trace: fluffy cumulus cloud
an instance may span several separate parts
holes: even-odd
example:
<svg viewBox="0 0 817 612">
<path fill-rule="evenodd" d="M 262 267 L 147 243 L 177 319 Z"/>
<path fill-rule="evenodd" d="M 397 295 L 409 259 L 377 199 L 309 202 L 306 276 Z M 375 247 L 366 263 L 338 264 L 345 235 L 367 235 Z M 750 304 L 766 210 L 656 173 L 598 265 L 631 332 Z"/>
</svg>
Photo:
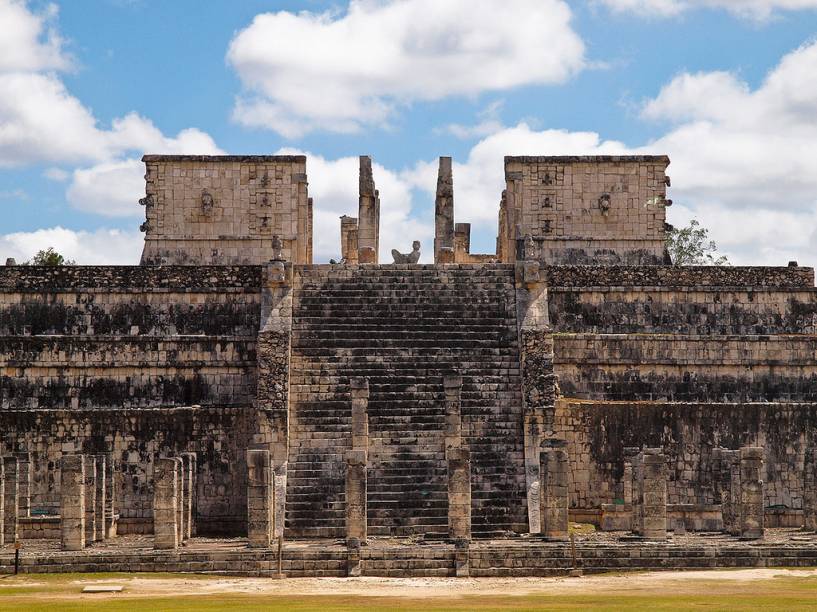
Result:
<svg viewBox="0 0 817 612">
<path fill-rule="evenodd" d="M 66 88 L 58 72 L 71 67 L 72 62 L 56 29 L 56 5 L 47 5 L 42 13 L 37 13 L 24 0 L 0 0 L 0 104 L 0 168 L 45 163 L 68 166 L 72 171 L 56 167 L 46 170 L 46 177 L 56 180 L 72 179 L 67 190 L 67 199 L 74 207 L 108 216 L 143 215 L 137 201 L 144 189 L 141 169 L 138 159 L 142 152 L 213 154 L 221 152 L 210 136 L 197 129 L 186 129 L 173 136 L 166 136 L 148 119 L 132 112 L 112 121 L 110 126 L 101 126 L 90 110 Z"/>
<path fill-rule="evenodd" d="M 764 20 L 770 17 L 777 11 L 789 11 L 813 9 L 817 9 L 817 0 L 598 0 L 602 3 L 615 11 L 621 12 L 626 11 L 651 16 L 668 17 L 696 8 L 705 8 L 724 9 L 738 16 L 758 20 Z"/>
<path fill-rule="evenodd" d="M 83 265 L 132 265 L 138 261 L 141 253 L 143 236 L 139 231 L 125 231 L 110 229 L 102 229 L 94 231 L 77 231 L 58 227 L 28 232 L 20 232 L 0 235 L 0 252 L 5 257 L 13 257 L 20 263 L 28 260 L 39 251 L 52 247 L 64 256 Z"/>
<path fill-rule="evenodd" d="M 354 132 L 364 125 L 386 125 L 398 107 L 416 101 L 437 100 L 450 96 L 467 96 L 530 84 L 561 83 L 584 66 L 584 45 L 571 26 L 571 10 L 563 0 L 445 0 L 352 0 L 346 13 L 277 12 L 258 15 L 248 27 L 238 33 L 232 41 L 227 56 L 246 89 L 237 100 L 233 117 L 243 125 L 268 128 L 292 138 L 317 128 L 339 132 Z"/>
<path fill-rule="evenodd" d="M 817 265 L 817 157 L 813 154 L 817 137 L 817 81 L 808 76 L 817 74 L 817 43 L 811 43 L 786 55 L 755 90 L 731 73 L 716 72 L 679 75 L 643 106 L 644 119 L 665 123 L 666 134 L 644 146 L 628 146 L 620 142 L 603 140 L 598 134 L 555 130 L 536 131 L 524 124 L 498 131 L 475 144 L 464 163 L 454 164 L 455 198 L 458 221 L 473 222 L 477 231 L 495 232 L 498 199 L 504 186 L 503 156 L 533 154 L 668 154 L 672 161 L 669 172 L 674 182 L 670 195 L 677 204 L 669 210 L 669 221 L 680 226 L 695 217 L 707 226 L 723 251 L 737 264 L 784 265 L 790 260 Z M 432 193 L 437 164 L 420 162 L 406 177 L 411 183 Z"/>
<path fill-rule="evenodd" d="M 345 215 L 356 217 L 358 210 L 358 183 L 359 161 L 357 157 L 345 157 L 333 160 L 329 160 L 321 156 L 285 148 L 278 154 L 306 154 L 310 196 L 314 199 L 314 214 L 313 247 L 315 261 L 320 262 L 340 258 L 340 216 Z M 374 178 L 381 200 L 380 261 L 391 262 L 390 250 L 395 247 L 404 252 L 411 251 L 411 241 L 417 239 L 425 245 L 424 259 L 431 259 L 431 245 L 433 241 L 433 221 L 423 221 L 412 214 L 412 181 L 402 174 L 386 168 L 373 161 Z"/>
</svg>

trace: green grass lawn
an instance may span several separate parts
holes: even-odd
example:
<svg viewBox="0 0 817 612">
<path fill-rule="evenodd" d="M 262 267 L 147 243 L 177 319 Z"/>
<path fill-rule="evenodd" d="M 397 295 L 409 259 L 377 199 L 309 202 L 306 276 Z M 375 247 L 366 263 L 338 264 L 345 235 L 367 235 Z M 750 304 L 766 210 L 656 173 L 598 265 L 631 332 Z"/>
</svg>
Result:
<svg viewBox="0 0 817 612">
<path fill-rule="evenodd" d="M 0 610 L 33 612 L 58 610 L 67 612 L 96 610 L 203 611 L 217 610 L 318 612 L 370 610 L 431 610 L 435 611 L 492 610 L 589 610 L 620 611 L 638 609 L 657 611 L 696 610 L 729 611 L 754 610 L 817 610 L 817 578 L 785 577 L 749 582 L 716 581 L 692 582 L 673 587 L 672 594 L 662 593 L 660 587 L 629 589 L 626 582 L 614 589 L 605 589 L 597 594 L 541 595 L 517 596 L 500 595 L 456 596 L 451 598 L 371 597 L 356 595 L 324 595 L 316 596 L 229 594 L 203 596 L 180 593 L 176 596 L 78 595 L 82 587 L 75 580 L 107 580 L 118 576 L 114 574 L 31 576 L 0 579 Z M 156 577 L 167 578 L 171 575 L 139 575 L 140 578 Z M 587 579 L 587 591 L 593 591 L 592 579 Z M 120 575 L 127 589 L 127 580 L 133 575 Z M 194 577 L 185 575 L 185 581 Z"/>
</svg>

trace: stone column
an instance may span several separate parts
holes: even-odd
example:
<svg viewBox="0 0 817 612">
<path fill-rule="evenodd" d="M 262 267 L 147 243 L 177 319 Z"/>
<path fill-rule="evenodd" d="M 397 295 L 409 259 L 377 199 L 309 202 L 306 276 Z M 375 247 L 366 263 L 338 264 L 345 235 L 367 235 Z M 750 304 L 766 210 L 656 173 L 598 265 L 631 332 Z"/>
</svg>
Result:
<svg viewBox="0 0 817 612">
<path fill-rule="evenodd" d="M 563 541 L 568 539 L 568 460 L 566 448 L 566 441 L 558 439 L 549 439 L 542 443 L 543 448 L 540 456 L 541 534 L 545 539 Z"/>
<path fill-rule="evenodd" d="M 19 510 L 18 467 L 18 459 L 14 456 L 5 456 L 3 460 L 5 476 L 4 502 L 4 538 L 6 543 L 12 543 L 16 541 L 17 535 Z"/>
<path fill-rule="evenodd" d="M 456 375 L 444 376 L 443 381 L 445 400 L 446 436 L 446 448 L 458 448 L 462 446 L 463 439 L 462 432 L 461 396 L 463 380 L 461 376 Z"/>
<path fill-rule="evenodd" d="M 248 484 L 247 499 L 248 509 L 248 538 L 249 546 L 253 548 L 269 548 L 271 544 L 271 537 L 273 516 L 272 499 L 270 454 L 268 450 L 252 449 L 247 451 Z"/>
<path fill-rule="evenodd" d="M 155 460 L 154 469 L 154 492 L 153 507 L 154 549 L 177 549 L 179 544 L 179 532 L 177 523 L 178 513 L 177 509 L 178 501 L 178 493 L 177 489 L 178 479 L 178 462 L 172 458 L 160 458 Z"/>
<path fill-rule="evenodd" d="M 359 263 L 378 263 L 379 251 L 380 205 L 379 193 L 375 186 L 373 175 L 371 158 L 367 156 L 360 156 L 359 187 L 358 241 L 359 253 L 358 257 Z"/>
<path fill-rule="evenodd" d="M 183 497 L 184 501 L 183 508 L 183 520 L 182 531 L 184 540 L 193 537 L 193 499 L 195 492 L 195 479 L 194 472 L 196 465 L 196 460 L 195 453 L 181 453 L 183 464 Z"/>
<path fill-rule="evenodd" d="M 96 460 L 95 491 L 95 509 L 94 516 L 95 522 L 94 541 L 99 541 L 104 540 L 106 535 L 105 524 L 106 509 L 107 505 L 106 500 L 106 489 L 107 459 L 105 455 L 100 454 L 95 456 Z"/>
<path fill-rule="evenodd" d="M 643 453 L 639 452 L 632 456 L 632 471 L 633 479 L 631 525 L 632 532 L 637 535 L 643 535 Z"/>
<path fill-rule="evenodd" d="M 105 511 L 105 538 L 115 538 L 117 534 L 116 507 L 117 490 L 116 485 L 116 466 L 113 454 L 108 454 L 106 458 L 105 491 L 106 506 Z"/>
<path fill-rule="evenodd" d="M 644 449 L 642 464 L 642 530 L 641 534 L 645 539 L 656 540 L 666 540 L 667 534 L 667 495 L 666 456 L 658 449 Z"/>
<path fill-rule="evenodd" d="M 624 447 L 624 460 L 622 482 L 622 497 L 624 504 L 632 509 L 634 493 L 633 487 L 634 475 L 634 458 L 638 453 L 638 447 Z"/>
<path fill-rule="evenodd" d="M 30 518 L 32 486 L 32 453 L 28 452 L 21 452 L 16 454 L 18 462 L 18 516 L 21 518 Z"/>
<path fill-rule="evenodd" d="M 723 449 L 720 452 L 720 500 L 722 508 L 723 526 L 723 530 L 727 533 L 735 535 L 738 533 L 737 520 L 740 503 L 734 492 L 739 488 L 739 476 L 735 474 L 734 466 L 739 464 L 739 451 Z"/>
<path fill-rule="evenodd" d="M 547 290 L 543 274 L 538 262 L 521 262 L 516 266 L 515 283 L 520 340 L 525 464 L 529 529 L 531 533 L 541 532 L 542 500 L 544 495 L 540 472 L 541 462 L 541 444 L 546 435 L 552 435 L 555 427 L 556 378 L 553 372 L 553 339 L 550 331 L 547 306 Z"/>
<path fill-rule="evenodd" d="M 185 502 L 183 486 L 184 480 L 184 469 L 183 460 L 179 457 L 172 458 L 176 463 L 176 525 L 178 533 L 178 542 L 180 546 L 184 540 L 184 527 L 183 523 Z"/>
<path fill-rule="evenodd" d="M 744 447 L 740 451 L 741 503 L 741 539 L 761 539 L 764 534 L 764 513 L 765 509 L 763 471 L 764 467 L 763 456 L 763 449 L 759 447 Z"/>
<path fill-rule="evenodd" d="M 85 545 L 85 464 L 83 455 L 63 455 L 61 459 L 60 510 L 61 545 L 63 550 L 76 551 L 84 549 Z"/>
<path fill-rule="evenodd" d="M 359 247 L 358 240 L 358 219 L 344 215 L 340 217 L 341 223 L 341 256 L 346 264 L 353 265 L 358 263 L 358 251 Z"/>
<path fill-rule="evenodd" d="M 803 529 L 809 531 L 817 531 L 817 470 L 815 464 L 817 461 L 817 450 L 813 447 L 809 447 L 805 449 L 804 466 L 803 513 Z"/>
<path fill-rule="evenodd" d="M 369 431 L 368 426 L 368 410 L 369 388 L 368 379 L 355 377 L 350 379 L 352 430 L 352 449 L 346 454 L 346 522 L 347 542 L 352 549 L 367 540 L 367 471 Z M 350 576 L 360 570 L 350 565 Z"/>
<path fill-rule="evenodd" d="M 287 479 L 287 463 L 286 459 L 280 460 L 275 456 L 273 456 L 273 470 L 272 474 L 273 482 L 273 519 L 274 537 L 278 540 L 282 540 L 284 536 L 285 524 L 286 497 Z"/>
<path fill-rule="evenodd" d="M 471 511 L 470 452 L 469 448 L 456 447 L 447 449 L 446 456 L 448 467 L 448 515 L 449 537 L 455 541 L 471 539 Z"/>
<path fill-rule="evenodd" d="M 456 263 L 467 263 L 470 258 L 470 239 L 471 227 L 470 223 L 455 223 L 454 242 L 454 259 Z"/>
<path fill-rule="evenodd" d="M 84 503 L 85 511 L 85 540 L 86 546 L 92 545 L 96 538 L 96 495 L 97 489 L 96 485 L 97 467 L 96 457 L 93 455 L 84 455 L 85 467 L 84 465 L 85 489 Z"/>
<path fill-rule="evenodd" d="M 434 249 L 435 263 L 453 263 L 454 233 L 454 209 L 452 161 L 451 157 L 439 157 L 439 163 L 435 203 L 435 230 Z M 441 249 L 446 249 L 444 254 Z"/>
<path fill-rule="evenodd" d="M 4 545 L 5 541 L 5 509 L 5 467 L 1 457 L 0 460 L 0 546 Z"/>
<path fill-rule="evenodd" d="M 347 452 L 346 457 L 346 522 L 347 542 L 354 541 L 365 542 L 367 538 L 367 472 L 366 468 L 367 460 L 367 450 L 352 450 Z"/>
</svg>

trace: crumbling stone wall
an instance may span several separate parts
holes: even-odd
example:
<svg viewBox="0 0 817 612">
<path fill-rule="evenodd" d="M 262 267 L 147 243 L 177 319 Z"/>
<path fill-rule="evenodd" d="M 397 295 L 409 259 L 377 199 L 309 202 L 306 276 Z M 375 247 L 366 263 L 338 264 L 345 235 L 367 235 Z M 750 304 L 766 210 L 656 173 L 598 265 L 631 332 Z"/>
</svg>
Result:
<svg viewBox="0 0 817 612">
<path fill-rule="evenodd" d="M 158 456 L 175 456 L 182 452 L 195 452 L 197 456 L 197 508 L 199 533 L 241 534 L 246 528 L 246 474 L 244 452 L 256 423 L 251 408 L 206 407 L 102 411 L 96 410 L 0 410 L 0 448 L 3 452 L 26 451 L 32 454 L 31 510 L 33 514 L 58 514 L 60 505 L 60 457 L 67 453 L 112 454 L 116 481 L 115 507 L 120 515 L 120 532 L 149 532 L 152 524 L 153 464 Z"/>
<path fill-rule="evenodd" d="M 749 445 L 764 447 L 766 470 L 765 486 L 767 507 L 802 509 L 805 452 L 817 430 L 817 404 L 775 403 L 686 403 L 588 402 L 563 400 L 557 402 L 556 421 L 557 434 L 568 440 L 571 479 L 570 486 L 571 506 L 581 508 L 597 508 L 603 503 L 611 503 L 623 497 L 624 448 L 645 446 L 661 448 L 668 458 L 668 504 L 719 504 L 714 498 L 713 470 L 717 470 L 712 451 L 718 447 L 734 449 Z"/>
<path fill-rule="evenodd" d="M 665 238 L 665 208 L 672 203 L 666 199 L 666 188 L 669 181 L 665 174 L 669 159 L 665 156 L 568 156 L 554 157 L 505 157 L 506 188 L 500 211 L 499 255 L 503 262 L 515 261 L 517 254 L 517 240 L 526 238 L 524 258 L 541 260 L 551 264 L 659 264 L 664 262 Z"/>
<path fill-rule="evenodd" d="M 307 193 L 306 156 L 229 156 L 145 155 L 142 160 L 146 165 L 146 197 L 140 201 L 146 208 L 145 241 L 141 264 L 262 264 L 274 256 L 273 235 L 282 239 L 284 256 L 291 262 L 312 263 L 312 203 Z"/>
</svg>

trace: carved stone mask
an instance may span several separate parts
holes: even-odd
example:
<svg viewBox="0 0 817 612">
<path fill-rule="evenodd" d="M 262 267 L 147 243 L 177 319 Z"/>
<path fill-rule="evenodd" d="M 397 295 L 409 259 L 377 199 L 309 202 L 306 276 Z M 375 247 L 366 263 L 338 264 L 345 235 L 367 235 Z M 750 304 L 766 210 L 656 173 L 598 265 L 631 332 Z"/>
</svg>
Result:
<svg viewBox="0 0 817 612">
<path fill-rule="evenodd" d="M 211 214 L 214 206 L 214 201 L 212 196 L 207 190 L 203 190 L 201 197 L 201 202 L 202 212 L 207 215 Z"/>
</svg>

